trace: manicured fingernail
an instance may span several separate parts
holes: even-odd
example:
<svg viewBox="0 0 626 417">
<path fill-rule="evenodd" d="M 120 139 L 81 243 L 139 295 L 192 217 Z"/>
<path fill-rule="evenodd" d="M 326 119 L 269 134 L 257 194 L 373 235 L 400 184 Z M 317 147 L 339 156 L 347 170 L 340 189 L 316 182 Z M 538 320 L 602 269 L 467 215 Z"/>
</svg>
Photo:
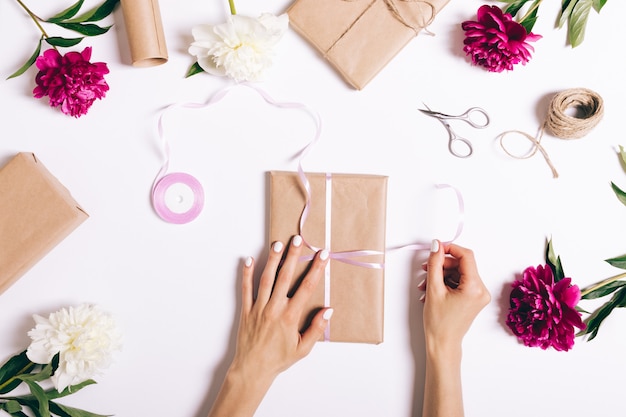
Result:
<svg viewBox="0 0 626 417">
<path fill-rule="evenodd" d="M 422 294 L 419 299 L 419 301 L 424 301 L 425 299 L 426 294 Z"/>
<path fill-rule="evenodd" d="M 328 250 L 324 250 L 326 249 L 322 250 L 319 257 L 320 257 L 320 259 L 324 261 L 324 260 L 328 259 L 329 255 L 329 254 Z"/>
<path fill-rule="evenodd" d="M 252 261 L 253 261 L 252 257 L 247 257 L 245 260 L 245 265 L 246 267 L 250 267 L 252 265 Z"/>
<path fill-rule="evenodd" d="M 439 250 L 439 241 L 435 239 L 431 241 L 431 252 L 438 252 Z"/>
<path fill-rule="evenodd" d="M 331 308 L 330 308 L 325 311 L 324 311 L 323 315 L 323 319 L 326 320 L 330 320 L 334 312 L 335 311 Z"/>
<path fill-rule="evenodd" d="M 422 279 L 418 285 L 418 287 L 422 287 L 424 285 L 425 281 L 425 279 Z"/>
<path fill-rule="evenodd" d="M 273 247 L 273 251 L 277 253 L 281 251 L 283 248 L 283 243 L 279 241 L 278 241 L 274 243 Z"/>
<path fill-rule="evenodd" d="M 299 247 L 302 243 L 302 237 L 299 235 L 293 236 L 292 243 L 294 247 Z"/>
</svg>

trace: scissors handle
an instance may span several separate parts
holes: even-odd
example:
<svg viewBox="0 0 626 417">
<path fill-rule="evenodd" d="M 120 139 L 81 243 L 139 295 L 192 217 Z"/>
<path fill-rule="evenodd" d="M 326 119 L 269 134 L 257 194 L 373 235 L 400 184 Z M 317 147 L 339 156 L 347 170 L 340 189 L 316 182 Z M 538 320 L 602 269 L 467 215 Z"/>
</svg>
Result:
<svg viewBox="0 0 626 417">
<path fill-rule="evenodd" d="M 490 122 L 489 116 L 485 110 L 479 107 L 471 107 L 466 111 L 462 114 L 458 116 L 458 119 L 463 120 L 470 125 L 475 128 L 484 128 L 488 126 Z"/>
<path fill-rule="evenodd" d="M 459 158 L 466 158 L 472 155 L 473 151 L 473 148 L 470 142 L 466 139 L 457 135 L 453 132 L 449 130 L 449 135 L 448 148 L 450 153 L 455 156 Z"/>
</svg>

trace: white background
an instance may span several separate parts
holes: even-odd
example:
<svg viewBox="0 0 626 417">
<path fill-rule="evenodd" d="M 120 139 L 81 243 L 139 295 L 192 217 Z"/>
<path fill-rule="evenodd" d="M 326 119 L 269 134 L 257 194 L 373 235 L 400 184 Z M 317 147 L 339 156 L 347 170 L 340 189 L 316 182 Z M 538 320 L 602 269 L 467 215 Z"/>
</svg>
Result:
<svg viewBox="0 0 626 417">
<path fill-rule="evenodd" d="M 614 311 L 591 343 L 580 339 L 568 353 L 523 347 L 504 325 L 510 283 L 526 266 L 542 264 L 546 239 L 551 237 L 569 275 L 581 288 L 619 272 L 602 260 L 626 253 L 626 210 L 611 191 L 610 181 L 626 187 L 626 176 L 616 156 L 618 146 L 626 143 L 623 126 L 625 57 L 621 41 L 626 3 L 610 0 L 600 14 L 591 13 L 585 42 L 574 50 L 566 45 L 566 31 L 553 28 L 560 2 L 543 2 L 534 32 L 543 35 L 529 64 L 498 75 L 470 65 L 462 50 L 461 21 L 474 19 L 482 0 L 451 0 L 429 28 L 436 36 L 418 35 L 363 91 L 352 90 L 300 35 L 290 29 L 277 48 L 276 60 L 260 87 L 278 100 L 300 102 L 318 111 L 323 121 L 322 138 L 304 162 L 305 170 L 389 175 L 387 247 L 451 237 L 459 220 L 452 194 L 434 189 L 437 182 L 457 186 L 465 201 L 464 231 L 456 242 L 474 249 L 482 276 L 494 299 L 475 321 L 464 342 L 463 381 L 467 416 L 560 416 L 619 415 L 623 407 L 623 375 L 626 370 L 625 312 Z M 34 152 L 88 212 L 91 217 L 0 297 L 0 357 L 2 361 L 26 347 L 34 313 L 46 315 L 65 306 L 91 301 L 114 314 L 124 334 L 124 348 L 94 385 L 66 399 L 67 404 L 121 417 L 154 416 L 205 417 L 233 353 L 239 305 L 238 285 L 241 260 L 249 254 L 264 260 L 268 225 L 266 171 L 297 169 L 292 156 L 309 142 L 315 132 L 310 118 L 301 112 L 271 108 L 249 89 L 236 89 L 217 105 L 206 109 L 173 111 L 164 125 L 172 147 L 172 171 L 187 171 L 203 182 L 207 203 L 200 217 L 185 226 L 165 223 L 153 212 L 148 195 L 161 161 L 156 125 L 158 111 L 175 102 L 204 102 L 233 81 L 204 74 L 183 77 L 194 59 L 187 53 L 193 25 L 222 23 L 228 12 L 226 1 L 162 0 L 160 5 L 170 62 L 153 68 L 132 68 L 121 8 L 107 20 L 116 25 L 104 36 L 87 39 L 74 50 L 93 45 L 93 60 L 108 63 L 110 92 L 82 118 L 74 119 L 32 97 L 35 67 L 17 79 L 5 80 L 33 52 L 39 32 L 14 0 L 0 3 L 0 121 L 0 161 L 3 165 L 18 151 Z M 424 253 L 388 251 L 385 280 L 385 342 L 379 345 L 319 343 L 309 356 L 278 377 L 258 411 L 257 416 L 420 416 L 424 370 L 422 312 L 417 285 Z M 546 134 L 543 143 L 561 176 L 554 180 L 542 156 L 517 161 L 504 154 L 495 138 L 504 130 L 517 129 L 533 133 L 543 121 L 553 93 L 581 86 L 597 91 L 606 102 L 603 122 L 583 139 L 567 141 Z M 460 113 L 472 105 L 486 108 L 493 123 L 485 130 L 474 130 L 460 123 L 454 126 L 474 144 L 474 156 L 463 160 L 448 154 L 446 133 L 438 122 L 417 112 L 423 103 L 443 112 Z M 239 14 L 282 13 L 290 0 L 236 1 Z M 26 2 L 44 17 L 59 11 L 71 2 Z"/>
</svg>

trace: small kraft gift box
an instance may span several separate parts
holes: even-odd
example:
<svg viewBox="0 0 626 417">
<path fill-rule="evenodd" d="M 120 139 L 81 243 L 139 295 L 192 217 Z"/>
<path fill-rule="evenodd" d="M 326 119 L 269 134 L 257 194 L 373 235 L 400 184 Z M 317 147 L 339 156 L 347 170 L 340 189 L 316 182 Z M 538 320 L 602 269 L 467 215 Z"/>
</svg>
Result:
<svg viewBox="0 0 626 417">
<path fill-rule="evenodd" d="M 46 168 L 33 153 L 21 152 L 14 156 L 0 171 L 0 295 L 48 253 L 77 227 L 89 217 L 72 197 L 70 193 Z"/>
<path fill-rule="evenodd" d="M 296 0 L 287 10 L 291 26 L 317 49 L 325 59 L 329 61 L 348 83 L 358 90 L 363 89 L 418 33 L 432 22 L 439 11 L 447 4 L 449 0 Z"/>
<path fill-rule="evenodd" d="M 301 325 L 305 327 L 315 313 L 325 306 L 332 307 L 334 312 L 326 333 L 320 340 L 377 344 L 383 342 L 384 328 L 384 265 L 386 218 L 387 177 L 375 175 L 303 173 L 305 180 L 296 172 L 273 171 L 269 173 L 270 201 L 269 240 L 287 243 L 295 234 L 301 234 L 306 243 L 298 272 L 295 276 L 293 286 L 296 288 L 316 250 L 326 248 L 330 253 L 330 262 L 310 301 Z M 309 194 L 304 182 L 308 182 Z M 306 216 L 302 216 L 306 206 Z"/>
</svg>

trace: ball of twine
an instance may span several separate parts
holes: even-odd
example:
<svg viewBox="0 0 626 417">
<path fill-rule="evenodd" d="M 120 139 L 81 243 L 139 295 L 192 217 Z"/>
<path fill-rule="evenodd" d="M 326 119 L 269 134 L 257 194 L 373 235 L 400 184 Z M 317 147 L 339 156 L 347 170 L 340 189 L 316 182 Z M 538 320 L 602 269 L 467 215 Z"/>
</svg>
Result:
<svg viewBox="0 0 626 417">
<path fill-rule="evenodd" d="M 538 151 L 543 155 L 552 172 L 554 178 L 558 178 L 558 174 L 547 153 L 540 142 L 546 129 L 550 131 L 553 135 L 561 139 L 576 139 L 584 137 L 599 123 L 603 116 L 604 106 L 601 96 L 594 91 L 584 88 L 574 88 L 557 93 L 551 100 L 545 120 L 535 137 L 518 130 L 512 130 L 501 133 L 499 137 L 501 147 L 508 155 L 518 159 L 526 159 L 532 157 Z M 533 147 L 527 155 L 517 156 L 508 151 L 503 142 L 504 137 L 511 133 L 517 133 L 533 142 Z M 575 113 L 573 115 L 567 114 L 568 110 Z"/>
<path fill-rule="evenodd" d="M 585 136 L 599 123 L 603 116 L 604 109 L 603 100 L 598 94 L 591 90 L 583 88 L 576 88 L 563 91 L 555 95 L 552 100 L 549 107 L 545 125 L 556 137 L 563 139 L 577 139 Z M 566 114 L 569 109 L 575 111 L 574 115 Z"/>
</svg>

